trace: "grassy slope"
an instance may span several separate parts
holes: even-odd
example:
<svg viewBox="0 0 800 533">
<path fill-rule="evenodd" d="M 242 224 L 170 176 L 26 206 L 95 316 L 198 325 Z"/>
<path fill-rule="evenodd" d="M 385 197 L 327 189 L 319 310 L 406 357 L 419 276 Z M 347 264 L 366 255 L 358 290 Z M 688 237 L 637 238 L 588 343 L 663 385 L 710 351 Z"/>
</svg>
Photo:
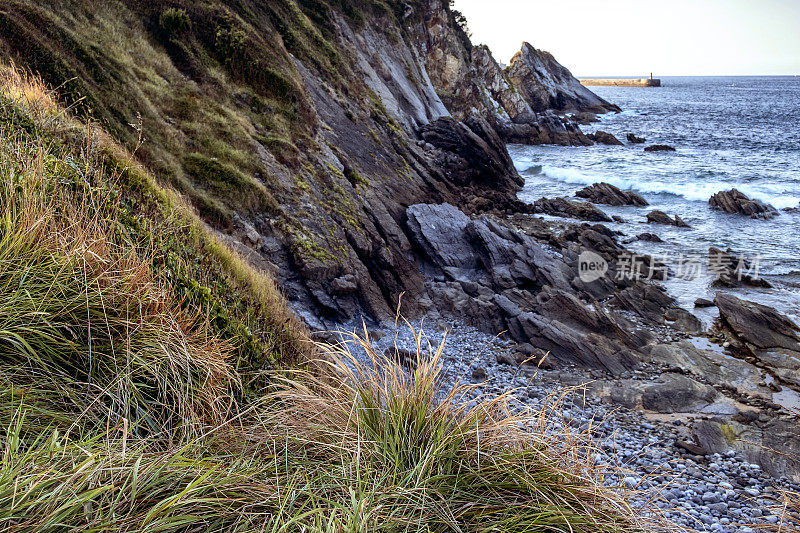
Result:
<svg viewBox="0 0 800 533">
<path fill-rule="evenodd" d="M 355 373 L 344 352 L 329 351 L 315 376 L 286 366 L 292 359 L 313 357 L 302 328 L 292 319 L 272 281 L 251 269 L 216 242 L 174 194 L 157 186 L 110 137 L 95 126 L 72 119 L 39 83 L 5 67 L 0 76 L 0 447 L 0 529 L 7 531 L 201 531 L 205 530 L 276 531 L 629 531 L 637 528 L 628 508 L 613 494 L 598 488 L 598 474 L 586 443 L 567 434 L 525 433 L 519 427 L 540 424 L 538 417 L 512 417 L 504 398 L 468 406 L 460 399 L 468 390 L 439 391 L 436 385 L 439 357 L 420 367 L 412 381 L 396 366 L 380 376 L 365 368 Z M 284 369 L 265 376 L 266 366 L 278 362 Z M 451 401 L 437 402 L 443 392 Z"/>
</svg>

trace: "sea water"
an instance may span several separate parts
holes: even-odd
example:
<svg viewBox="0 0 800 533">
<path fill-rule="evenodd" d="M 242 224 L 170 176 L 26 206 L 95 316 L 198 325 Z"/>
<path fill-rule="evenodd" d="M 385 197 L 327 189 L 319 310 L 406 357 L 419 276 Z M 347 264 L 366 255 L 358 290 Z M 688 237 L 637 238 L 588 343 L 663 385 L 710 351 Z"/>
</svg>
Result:
<svg viewBox="0 0 800 533">
<path fill-rule="evenodd" d="M 634 252 L 653 254 L 679 271 L 686 259 L 706 258 L 710 246 L 732 250 L 755 265 L 758 275 L 773 283 L 774 289 L 741 289 L 739 296 L 774 306 L 796 319 L 800 316 L 800 125 L 800 77 L 666 77 L 662 88 L 591 87 L 598 95 L 620 106 L 624 111 L 600 116 L 600 122 L 582 128 L 588 133 L 598 130 L 610 132 L 626 144 L 622 146 L 563 147 L 559 146 L 509 146 L 512 157 L 526 184 L 518 196 L 529 203 L 541 197 L 572 196 L 579 189 L 596 182 L 605 182 L 639 193 L 652 205 L 643 208 L 600 206 L 607 214 L 621 216 L 626 222 L 607 225 L 625 234 L 623 241 L 646 231 L 658 234 L 667 243 L 657 244 L 636 240 L 627 244 Z M 714 210 L 707 203 L 712 194 L 735 187 L 748 196 L 771 204 L 782 213 L 772 220 L 755 220 Z M 669 278 L 667 288 L 688 309 L 698 297 L 714 298 L 713 272 L 706 268 L 695 279 Z M 688 229 L 646 224 L 646 214 L 655 208 L 681 217 L 692 227 Z M 675 147 L 677 152 L 644 152 L 645 145 L 666 144 Z M 628 132 L 647 139 L 645 144 L 629 144 L 625 139 Z"/>
</svg>

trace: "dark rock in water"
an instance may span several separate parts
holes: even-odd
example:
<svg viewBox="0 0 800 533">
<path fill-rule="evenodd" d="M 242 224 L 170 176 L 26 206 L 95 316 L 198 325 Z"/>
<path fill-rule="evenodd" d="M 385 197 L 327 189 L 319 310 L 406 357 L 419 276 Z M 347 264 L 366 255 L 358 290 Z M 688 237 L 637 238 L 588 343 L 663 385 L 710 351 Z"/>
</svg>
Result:
<svg viewBox="0 0 800 533">
<path fill-rule="evenodd" d="M 719 192 L 713 195 L 708 202 L 710 206 L 728 213 L 739 214 L 745 215 L 755 219 L 768 219 L 778 215 L 778 211 L 772 206 L 758 200 L 750 199 L 745 195 L 736 189 L 730 189 L 732 190 Z"/>
<path fill-rule="evenodd" d="M 638 137 L 632 133 L 628 133 L 627 135 L 627 139 L 629 143 L 636 144 L 641 144 L 646 142 L 646 138 Z"/>
<path fill-rule="evenodd" d="M 623 145 L 623 143 L 616 138 L 613 134 L 600 130 L 599 130 L 594 133 L 586 135 L 593 141 L 600 144 L 611 145 Z"/>
<path fill-rule="evenodd" d="M 708 266 L 709 272 L 717 277 L 712 285 L 722 287 L 736 287 L 744 285 L 748 286 L 757 287 L 770 288 L 771 284 L 764 279 L 758 278 L 757 273 L 751 275 L 754 271 L 754 267 L 742 256 L 736 256 L 734 252 L 730 249 L 724 251 L 714 247 L 709 248 Z"/>
<path fill-rule="evenodd" d="M 600 121 L 596 114 L 591 112 L 580 112 L 573 115 L 573 120 L 581 125 L 589 125 Z"/>
<path fill-rule="evenodd" d="M 647 201 L 639 195 L 633 192 L 623 191 L 613 185 L 604 182 L 597 183 L 576 192 L 575 196 L 592 201 L 590 202 L 618 206 L 623 206 L 627 205 L 636 206 L 645 206 L 649 205 Z"/>
<path fill-rule="evenodd" d="M 705 308 L 714 307 L 714 302 L 710 300 L 703 298 L 697 298 L 699 299 L 695 300 L 694 305 L 697 308 Z"/>
<path fill-rule="evenodd" d="M 675 152 L 676 150 L 675 148 L 667 145 L 653 145 L 646 147 L 644 150 L 647 152 L 657 152 L 664 151 Z"/>
<path fill-rule="evenodd" d="M 611 222 L 612 218 L 591 203 L 585 202 L 575 202 L 559 197 L 551 199 L 543 198 L 534 202 L 534 212 L 555 216 L 571 218 L 595 222 Z"/>
<path fill-rule="evenodd" d="M 657 234 L 651 233 L 646 232 L 638 235 L 637 238 L 638 240 L 650 242 L 662 243 L 664 242 Z"/>
<path fill-rule="evenodd" d="M 672 218 L 661 210 L 655 210 L 647 214 L 647 219 L 648 223 L 652 223 L 668 225 L 687 228 L 691 227 L 683 221 L 680 217 L 676 215 Z"/>
<path fill-rule="evenodd" d="M 786 316 L 779 313 L 770 307 L 741 299 L 729 294 L 718 294 L 714 301 L 720 311 L 720 323 L 728 329 L 739 339 L 757 349 L 772 349 L 781 348 L 800 353 L 800 328 Z"/>
<path fill-rule="evenodd" d="M 626 223 L 626 221 L 623 217 L 616 215 L 612 215 L 612 219 L 614 222 L 621 223 Z"/>
</svg>

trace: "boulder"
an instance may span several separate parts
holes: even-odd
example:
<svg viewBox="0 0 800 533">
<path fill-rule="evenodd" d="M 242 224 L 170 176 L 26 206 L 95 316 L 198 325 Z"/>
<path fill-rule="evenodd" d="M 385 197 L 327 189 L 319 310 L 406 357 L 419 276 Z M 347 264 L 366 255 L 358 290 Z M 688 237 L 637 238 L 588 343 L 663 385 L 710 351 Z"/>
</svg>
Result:
<svg viewBox="0 0 800 533">
<path fill-rule="evenodd" d="M 694 305 L 697 308 L 707 308 L 714 307 L 714 302 L 710 300 L 703 298 L 699 298 L 695 300 Z"/>
<path fill-rule="evenodd" d="M 596 143 L 600 144 L 611 145 L 623 145 L 623 143 L 616 138 L 613 134 L 600 130 L 599 130 L 594 133 L 586 135 L 587 137 Z"/>
<path fill-rule="evenodd" d="M 686 228 L 691 227 L 680 218 L 680 217 L 676 215 L 672 218 L 661 210 L 655 210 L 647 214 L 647 222 Z"/>
<path fill-rule="evenodd" d="M 728 213 L 744 215 L 754 219 L 768 219 L 778 215 L 778 211 L 772 206 L 758 200 L 748 198 L 746 195 L 736 189 L 718 192 L 711 197 L 709 201 L 710 206 Z"/>
<path fill-rule="evenodd" d="M 667 145 L 653 145 L 646 147 L 644 150 L 647 152 L 660 152 L 664 151 L 675 152 L 676 150 L 675 148 Z"/>
<path fill-rule="evenodd" d="M 740 299 L 730 294 L 718 294 L 715 299 L 715 303 L 719 309 L 720 313 L 719 321 L 723 327 L 727 329 L 739 340 L 756 349 L 773 349 L 782 348 L 800 353 L 800 329 L 792 320 L 776 311 L 771 307 Z"/>
<path fill-rule="evenodd" d="M 714 286 L 723 287 L 729 287 L 750 286 L 755 287 L 770 288 L 771 284 L 765 280 L 750 274 L 754 271 L 752 265 L 743 256 L 738 256 L 730 249 L 724 251 L 714 247 L 709 248 L 708 266 L 709 272 L 717 277 L 712 282 Z"/>
<path fill-rule="evenodd" d="M 607 183 L 597 183 L 576 192 L 575 196 L 592 201 L 590 202 L 618 206 L 623 206 L 627 205 L 636 206 L 645 206 L 649 205 L 647 201 L 639 195 L 633 192 L 623 191 L 615 186 Z"/>
<path fill-rule="evenodd" d="M 664 317 L 668 325 L 679 331 L 690 334 L 695 334 L 701 332 L 703 328 L 700 320 L 694 315 L 683 308 L 675 307 L 667 310 Z"/>
<path fill-rule="evenodd" d="M 612 222 L 613 219 L 601 210 L 592 204 L 587 202 L 579 202 L 571 201 L 560 197 L 550 199 L 542 198 L 534 203 L 534 212 L 555 216 L 595 222 Z"/>
<path fill-rule="evenodd" d="M 641 137 L 637 137 L 636 135 L 632 133 L 627 133 L 627 141 L 633 144 L 642 144 L 646 142 L 646 139 Z"/>
</svg>

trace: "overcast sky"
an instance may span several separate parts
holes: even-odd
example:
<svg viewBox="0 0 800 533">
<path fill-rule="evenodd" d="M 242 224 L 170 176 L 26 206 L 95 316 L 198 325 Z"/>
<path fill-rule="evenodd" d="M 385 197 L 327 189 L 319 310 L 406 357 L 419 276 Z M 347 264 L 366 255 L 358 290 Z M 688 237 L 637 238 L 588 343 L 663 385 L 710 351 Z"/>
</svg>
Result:
<svg viewBox="0 0 800 533">
<path fill-rule="evenodd" d="M 498 61 L 507 63 L 523 41 L 528 41 L 535 47 L 552 52 L 557 60 L 578 76 L 624 75 L 630 76 L 659 75 L 695 75 L 800 74 L 800 0 L 489 0 L 455 0 L 455 8 L 467 15 L 474 42 L 489 45 Z"/>
</svg>

